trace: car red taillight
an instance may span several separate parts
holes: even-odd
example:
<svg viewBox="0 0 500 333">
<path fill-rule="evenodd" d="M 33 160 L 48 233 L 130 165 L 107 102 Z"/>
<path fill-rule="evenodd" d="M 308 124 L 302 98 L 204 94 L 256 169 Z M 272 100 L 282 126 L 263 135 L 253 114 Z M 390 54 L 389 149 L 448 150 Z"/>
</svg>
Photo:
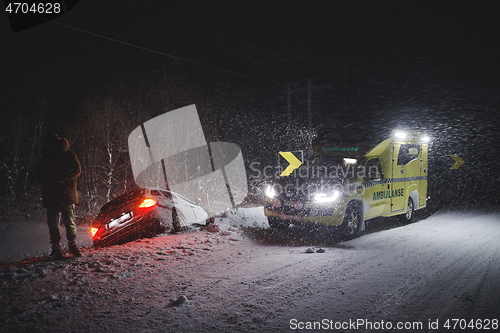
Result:
<svg viewBox="0 0 500 333">
<path fill-rule="evenodd" d="M 98 228 L 93 227 L 90 229 L 90 233 L 92 237 L 94 237 L 98 230 Z"/>
<path fill-rule="evenodd" d="M 106 226 L 102 226 L 98 228 L 94 227 L 93 226 L 90 230 L 90 233 L 93 240 L 98 239 L 105 233 L 107 229 Z"/>
<path fill-rule="evenodd" d="M 148 208 L 153 206 L 157 204 L 157 201 L 155 199 L 151 198 L 146 198 L 140 203 L 139 208 Z"/>
</svg>

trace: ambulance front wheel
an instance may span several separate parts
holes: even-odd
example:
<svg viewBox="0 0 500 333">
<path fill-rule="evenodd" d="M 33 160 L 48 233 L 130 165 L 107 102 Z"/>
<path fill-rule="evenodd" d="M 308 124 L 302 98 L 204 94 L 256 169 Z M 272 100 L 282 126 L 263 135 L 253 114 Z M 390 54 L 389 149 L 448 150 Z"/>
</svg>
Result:
<svg viewBox="0 0 500 333">
<path fill-rule="evenodd" d="M 350 239 L 355 238 L 358 234 L 358 232 L 363 221 L 363 214 L 360 205 L 357 203 L 352 202 L 347 206 L 342 225 L 342 228 L 345 238 Z"/>
<path fill-rule="evenodd" d="M 276 230 L 283 230 L 285 229 L 289 226 L 289 222 L 275 217 L 268 217 L 268 222 L 271 229 Z"/>
<path fill-rule="evenodd" d="M 410 198 L 408 200 L 408 204 L 406 213 L 402 215 L 400 215 L 400 220 L 405 223 L 411 223 L 414 215 L 414 209 L 415 211 L 413 200 L 414 199 Z"/>
</svg>

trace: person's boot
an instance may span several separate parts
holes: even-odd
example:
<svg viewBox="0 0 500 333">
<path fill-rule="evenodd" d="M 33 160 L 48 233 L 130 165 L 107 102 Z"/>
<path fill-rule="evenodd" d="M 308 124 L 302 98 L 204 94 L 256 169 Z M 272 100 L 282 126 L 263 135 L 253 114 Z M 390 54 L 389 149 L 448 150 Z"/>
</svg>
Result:
<svg viewBox="0 0 500 333">
<path fill-rule="evenodd" d="M 70 241 L 69 244 L 69 250 L 71 254 L 75 257 L 81 257 L 82 255 L 82 254 L 78 248 L 76 242 L 77 241 Z"/>
<path fill-rule="evenodd" d="M 60 259 L 64 258 L 63 254 L 62 253 L 62 249 L 60 245 L 58 244 L 52 246 L 52 251 L 50 255 L 48 256 L 52 259 Z"/>
</svg>

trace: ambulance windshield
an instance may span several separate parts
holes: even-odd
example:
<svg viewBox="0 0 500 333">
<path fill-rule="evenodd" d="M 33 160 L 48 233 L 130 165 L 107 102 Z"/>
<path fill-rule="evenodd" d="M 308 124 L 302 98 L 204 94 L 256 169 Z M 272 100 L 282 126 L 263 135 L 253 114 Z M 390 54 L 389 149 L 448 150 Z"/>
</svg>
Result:
<svg viewBox="0 0 500 333">
<path fill-rule="evenodd" d="M 305 166 L 310 172 L 316 176 L 315 178 L 352 178 L 356 177 L 357 171 L 359 167 L 359 160 L 354 158 L 346 158 L 334 156 L 319 156 L 306 161 Z"/>
</svg>

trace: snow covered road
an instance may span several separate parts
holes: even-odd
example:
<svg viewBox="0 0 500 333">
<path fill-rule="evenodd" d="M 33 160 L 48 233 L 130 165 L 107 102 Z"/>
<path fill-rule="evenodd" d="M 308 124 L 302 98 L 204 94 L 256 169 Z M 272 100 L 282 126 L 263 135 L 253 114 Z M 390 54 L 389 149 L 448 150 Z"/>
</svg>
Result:
<svg viewBox="0 0 500 333">
<path fill-rule="evenodd" d="M 195 231 L 143 240 L 99 250 L 85 249 L 83 258 L 60 261 L 14 265 L 0 269 L 0 303 L 4 309 L 0 313 L 0 327 L 7 332 L 25 332 L 37 330 L 47 332 L 236 332 L 251 331 L 272 332 L 309 331 L 356 332 L 478 332 L 477 323 L 498 329 L 500 312 L 500 213 L 482 211 L 458 212 L 442 211 L 424 220 L 405 226 L 368 233 L 357 239 L 337 244 L 326 242 L 311 243 L 311 238 L 296 235 L 298 242 L 289 242 L 291 235 L 275 235 L 270 230 L 255 227 L 251 229 L 228 228 L 227 219 L 234 225 L 261 225 L 255 209 L 242 209 L 220 223 L 223 231 L 215 233 Z M 469 326 L 472 320 L 476 328 L 459 329 L 466 322 Z"/>
<path fill-rule="evenodd" d="M 38 256 L 45 256 L 49 254 L 51 250 L 48 227 L 45 221 L 45 214 L 41 213 L 34 218 L 19 218 L 8 221 L 0 221 L 0 263 L 5 262 L 10 262 L 19 261 Z M 77 240 L 80 246 L 91 246 L 92 242 L 90 235 L 88 231 L 88 227 L 77 226 Z M 61 226 L 62 245 L 66 246 L 65 228 Z"/>
</svg>

